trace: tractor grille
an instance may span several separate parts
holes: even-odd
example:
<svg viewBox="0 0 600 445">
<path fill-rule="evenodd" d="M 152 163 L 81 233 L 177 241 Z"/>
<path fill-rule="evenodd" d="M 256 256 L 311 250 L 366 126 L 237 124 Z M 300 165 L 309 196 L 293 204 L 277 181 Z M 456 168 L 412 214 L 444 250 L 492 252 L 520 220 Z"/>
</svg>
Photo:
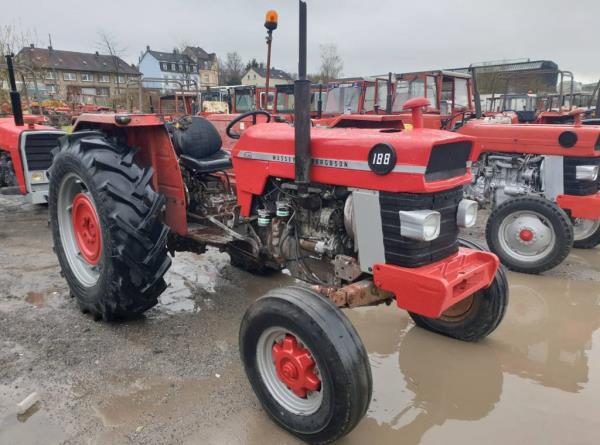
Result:
<svg viewBox="0 0 600 445">
<path fill-rule="evenodd" d="M 466 172 L 467 162 L 471 153 L 472 143 L 467 141 L 435 145 L 432 150 L 425 174 L 425 180 L 429 182 L 441 180 L 464 175 Z"/>
<path fill-rule="evenodd" d="M 52 162 L 52 156 L 51 152 L 58 144 L 58 138 L 63 135 L 59 133 L 50 133 L 36 132 L 25 135 L 25 152 L 28 171 L 47 170 L 50 166 Z"/>
<path fill-rule="evenodd" d="M 419 267 L 445 258 L 458 251 L 458 229 L 456 220 L 457 208 L 463 197 L 463 188 L 459 187 L 447 191 L 423 194 L 379 192 L 379 197 L 383 230 L 384 246 L 386 263 L 406 267 Z M 400 221 L 399 210 L 422 210 L 424 209 L 440 211 L 441 217 L 441 228 L 439 237 L 433 241 L 425 242 L 400 236 Z"/>
<path fill-rule="evenodd" d="M 579 165 L 600 165 L 600 157 L 565 157 L 563 162 L 564 170 L 564 193 L 567 195 L 576 195 L 583 196 L 595 194 L 599 191 L 600 185 L 600 179 L 594 182 L 590 181 L 576 180 L 576 167 Z"/>
</svg>

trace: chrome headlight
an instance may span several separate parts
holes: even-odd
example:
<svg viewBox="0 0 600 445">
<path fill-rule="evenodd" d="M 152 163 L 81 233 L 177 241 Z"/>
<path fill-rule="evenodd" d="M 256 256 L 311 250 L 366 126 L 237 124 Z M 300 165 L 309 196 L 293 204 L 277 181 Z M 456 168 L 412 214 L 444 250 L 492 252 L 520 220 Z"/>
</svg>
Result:
<svg viewBox="0 0 600 445">
<path fill-rule="evenodd" d="M 596 181 L 598 177 L 599 170 L 599 166 L 595 165 L 580 165 L 576 167 L 576 180 Z"/>
<path fill-rule="evenodd" d="M 441 217 L 440 212 L 428 210 L 416 210 L 412 211 L 399 211 L 400 221 L 400 230 L 402 236 L 422 241 L 430 241 L 436 239 L 440 233 Z"/>
<path fill-rule="evenodd" d="M 459 204 L 457 212 L 457 225 L 464 228 L 473 227 L 476 223 L 478 208 L 478 202 L 466 199 L 462 199 Z"/>
<path fill-rule="evenodd" d="M 47 178 L 46 177 L 45 171 L 32 171 L 29 173 L 29 177 L 30 183 L 35 184 L 43 183 L 48 182 Z"/>
</svg>

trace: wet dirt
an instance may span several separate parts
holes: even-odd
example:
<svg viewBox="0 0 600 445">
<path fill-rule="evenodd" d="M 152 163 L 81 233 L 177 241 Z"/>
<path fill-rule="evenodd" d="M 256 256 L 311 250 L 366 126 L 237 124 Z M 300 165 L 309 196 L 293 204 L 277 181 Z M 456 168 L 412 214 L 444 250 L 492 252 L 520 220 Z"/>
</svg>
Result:
<svg viewBox="0 0 600 445">
<path fill-rule="evenodd" d="M 239 360 L 237 345 L 238 326 L 247 305 L 270 289 L 295 282 L 284 274 L 258 278 L 230 267 L 227 255 L 212 250 L 203 255 L 177 254 L 166 279 L 170 284 L 157 306 L 139 320 L 116 324 L 97 323 L 81 313 L 62 279 L 52 249 L 45 208 L 25 205 L 18 200 L 0 196 L 0 444 L 295 444 L 300 443 L 272 423 L 264 413 L 247 382 Z M 407 314 L 390 305 L 346 311 L 360 334 L 369 353 L 374 383 L 373 399 L 366 417 L 341 444 L 531 443 L 536 444 L 597 444 L 600 430 L 600 248 L 588 251 L 574 251 L 563 265 L 539 277 L 509 273 L 511 299 L 505 320 L 487 340 L 472 345 L 437 336 L 414 326 Z M 16 404 L 33 391 L 40 393 L 40 405 L 24 419 L 16 416 Z M 483 240 L 480 228 L 466 234 L 473 239 Z"/>
</svg>

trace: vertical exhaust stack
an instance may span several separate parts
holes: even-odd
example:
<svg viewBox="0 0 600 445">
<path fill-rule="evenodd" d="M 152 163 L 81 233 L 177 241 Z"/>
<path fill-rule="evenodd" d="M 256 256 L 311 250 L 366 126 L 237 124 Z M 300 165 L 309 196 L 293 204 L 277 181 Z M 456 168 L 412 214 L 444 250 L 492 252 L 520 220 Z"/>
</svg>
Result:
<svg viewBox="0 0 600 445">
<path fill-rule="evenodd" d="M 10 88 L 10 97 L 14 120 L 16 126 L 24 126 L 23 114 L 21 104 L 20 94 L 17 90 L 14 70 L 13 63 L 13 57 L 15 57 L 11 54 L 6 56 L 7 68 L 8 72 Z"/>
<path fill-rule="evenodd" d="M 311 153 L 310 150 L 310 131 L 311 127 L 310 114 L 310 81 L 306 79 L 307 53 L 307 15 L 306 2 L 299 0 L 299 58 L 298 71 L 299 79 L 294 82 L 295 109 L 294 114 L 295 144 L 295 178 L 297 183 L 304 184 L 308 184 L 310 180 Z"/>
</svg>

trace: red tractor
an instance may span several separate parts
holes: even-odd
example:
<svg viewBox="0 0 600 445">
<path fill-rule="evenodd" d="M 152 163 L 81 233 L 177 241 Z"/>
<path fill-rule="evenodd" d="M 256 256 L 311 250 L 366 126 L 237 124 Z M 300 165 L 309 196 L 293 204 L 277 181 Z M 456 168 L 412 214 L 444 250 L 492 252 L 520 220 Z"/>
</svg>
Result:
<svg viewBox="0 0 600 445">
<path fill-rule="evenodd" d="M 48 180 L 46 173 L 52 162 L 51 152 L 57 145 L 58 138 L 66 134 L 51 127 L 37 124 L 41 116 L 32 115 L 23 116 L 21 105 L 20 95 L 17 91 L 14 73 L 12 55 L 6 56 L 9 78 L 10 90 L 13 117 L 0 117 L 0 194 L 18 194 L 25 195 L 28 202 L 35 204 L 42 204 L 47 202 L 48 188 Z"/>
<path fill-rule="evenodd" d="M 600 126 L 582 125 L 582 109 L 570 111 L 573 124 L 537 124 L 515 123 L 513 119 L 499 115 L 481 118 L 478 96 L 469 76 L 461 73 L 436 71 L 399 76 L 396 99 L 402 87 L 401 80 L 414 82 L 406 98 L 423 95 L 436 102 L 428 108 L 423 119 L 424 125 L 430 128 L 444 128 L 475 137 L 481 145 L 481 155 L 473 165 L 473 183 L 465 189 L 466 197 L 478 201 L 480 205 L 492 209 L 486 228 L 486 236 L 489 247 L 509 269 L 527 273 L 539 273 L 555 267 L 567 257 L 572 246 L 579 248 L 592 248 L 600 244 Z M 403 115 L 404 122 L 412 122 L 410 115 Z M 472 90 L 476 93 L 473 101 Z"/>
<path fill-rule="evenodd" d="M 249 380 L 264 409 L 281 426 L 299 438 L 312 443 L 329 443 L 349 433 L 366 413 L 371 398 L 372 386 L 369 360 L 359 336 L 340 308 L 395 302 L 398 307 L 408 310 L 416 324 L 431 331 L 466 341 L 476 341 L 489 335 L 502 321 L 508 301 L 507 280 L 496 256 L 458 238 L 459 228 L 475 224 L 477 203 L 463 199 L 463 186 L 472 181 L 468 164 L 476 151 L 473 138 L 449 132 L 415 127 L 410 133 L 395 129 L 311 128 L 309 111 L 310 83 L 306 78 L 306 54 L 300 49 L 299 80 L 295 82 L 295 123 L 256 123 L 240 135 L 232 131 L 245 114 L 231 121 L 226 131 L 236 142 L 230 153 L 222 150 L 220 136 L 210 122 L 196 115 L 185 128 L 174 127 L 170 138 L 163 122 L 155 115 L 82 115 L 72 134 L 62 139 L 50 173 L 50 218 L 55 249 L 64 277 L 83 311 L 106 320 L 138 315 L 153 306 L 166 286 L 163 276 L 171 264 L 168 253 L 180 250 L 202 252 L 211 245 L 229 253 L 233 264 L 253 272 L 288 269 L 293 276 L 311 285 L 275 289 L 253 303 L 243 318 L 239 336 L 241 357 Z M 306 5 L 300 1 L 301 42 L 306 42 Z M 408 103 L 419 122 L 421 103 Z"/>
</svg>

